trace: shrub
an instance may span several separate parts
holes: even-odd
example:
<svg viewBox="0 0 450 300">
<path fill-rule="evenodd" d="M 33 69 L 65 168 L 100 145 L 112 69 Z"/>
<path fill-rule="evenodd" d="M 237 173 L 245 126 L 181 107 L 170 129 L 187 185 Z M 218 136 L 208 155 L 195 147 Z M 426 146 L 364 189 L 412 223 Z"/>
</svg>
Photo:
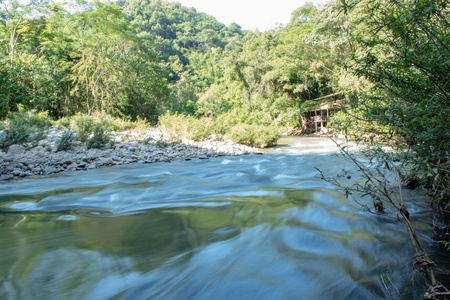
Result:
<svg viewBox="0 0 450 300">
<path fill-rule="evenodd" d="M 196 141 L 207 138 L 213 133 L 214 125 L 210 118 L 206 118 L 196 119 L 196 117 L 179 114 L 171 114 L 168 112 L 159 118 L 159 126 L 161 130 L 165 133 L 165 138 L 170 141 L 180 143 L 183 139 L 187 139 Z"/>
<path fill-rule="evenodd" d="M 4 123 L 4 127 L 5 135 L 2 142 L 4 147 L 7 148 L 11 145 L 16 144 L 36 143 L 44 137 L 45 130 L 47 130 L 51 125 L 51 120 L 46 112 L 37 113 L 33 111 L 27 111 L 21 108 L 18 111 L 9 113 Z"/>
<path fill-rule="evenodd" d="M 77 137 L 80 141 L 85 142 L 87 141 L 91 134 L 93 134 L 95 129 L 97 125 L 101 127 L 105 131 L 114 131 L 127 130 L 131 129 L 144 131 L 150 126 L 143 120 L 139 119 L 133 122 L 132 121 L 115 118 L 107 114 L 103 113 L 96 113 L 92 115 L 88 115 L 78 114 L 73 116 L 69 118 L 64 118 L 58 121 L 58 125 L 73 129 L 77 133 Z"/>
<path fill-rule="evenodd" d="M 77 139 L 83 142 L 86 142 L 93 131 L 95 126 L 94 121 L 92 117 L 81 114 L 78 114 L 70 118 L 70 126 L 77 134 Z"/>
<path fill-rule="evenodd" d="M 230 113 L 226 113 L 219 115 L 215 121 L 215 132 L 219 134 L 225 134 L 230 131 L 233 127 L 240 123 L 241 123 L 241 121 L 239 117 L 239 112 L 237 111 L 231 111 Z"/>
<path fill-rule="evenodd" d="M 70 149 L 72 145 L 71 143 L 74 139 L 74 135 L 72 131 L 66 130 L 63 134 L 57 145 L 57 151 L 66 151 Z"/>
<path fill-rule="evenodd" d="M 210 137 L 214 133 L 223 134 L 227 134 L 227 137 L 238 143 L 252 146 L 265 147 L 275 145 L 280 135 L 279 131 L 276 127 L 259 125 L 239 124 L 237 119 L 231 114 L 222 115 L 214 122 L 209 118 L 203 118 L 197 119 L 191 116 L 167 113 L 159 118 L 159 125 L 161 129 L 165 134 L 167 140 L 180 143 L 182 139 L 199 140 Z"/>
<path fill-rule="evenodd" d="M 265 126 L 242 124 L 238 124 L 232 128 L 229 135 L 230 139 L 237 143 L 252 146 L 260 147 L 262 148 L 275 145 L 280 135 L 278 128 L 271 126 Z"/>
<path fill-rule="evenodd" d="M 97 124 L 94 129 L 92 137 L 90 137 L 87 141 L 87 147 L 90 148 L 95 148 L 99 149 L 104 147 L 104 146 L 110 142 L 110 138 L 103 127 L 99 124 Z"/>
<path fill-rule="evenodd" d="M 187 130 L 188 134 L 187 138 L 191 140 L 197 141 L 208 138 L 213 134 L 214 124 L 210 118 L 205 118 L 197 119 L 193 117 L 189 117 L 187 121 L 188 126 Z"/>
</svg>

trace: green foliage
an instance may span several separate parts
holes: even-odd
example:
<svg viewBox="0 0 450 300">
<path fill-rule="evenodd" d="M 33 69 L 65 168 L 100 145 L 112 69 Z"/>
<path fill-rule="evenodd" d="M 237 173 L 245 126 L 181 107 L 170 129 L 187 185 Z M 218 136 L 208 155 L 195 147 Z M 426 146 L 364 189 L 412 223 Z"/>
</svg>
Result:
<svg viewBox="0 0 450 300">
<path fill-rule="evenodd" d="M 333 1 L 322 11 L 321 23 L 315 31 L 316 39 L 340 49 L 341 53 L 346 54 L 342 59 L 350 76 L 358 78 L 352 91 L 346 91 L 349 102 L 353 106 L 346 118 L 346 122 L 357 128 L 373 131 L 394 143 L 398 149 L 403 150 L 407 144 L 408 156 L 404 158 L 413 166 L 414 173 L 423 179 L 421 184 L 432 190 L 432 194 L 444 205 L 450 200 L 450 179 L 447 175 L 448 169 L 450 142 L 448 131 L 448 120 L 450 120 L 450 83 L 448 79 L 450 54 L 450 24 L 447 17 L 450 11 L 450 3 L 446 1 L 419 1 L 412 3 L 408 1 L 351 1 Z M 355 131 L 359 137 L 363 130 Z"/>
<path fill-rule="evenodd" d="M 444 241 L 440 241 L 438 242 L 444 245 L 444 247 L 448 250 L 446 251 L 450 251 L 450 242 Z"/>
<path fill-rule="evenodd" d="M 15 111 L 20 103 L 28 109 L 47 110 L 52 116 L 60 117 L 74 114 L 78 112 L 89 113 L 99 110 L 116 116 L 129 115 L 132 119 L 143 118 L 155 121 L 157 114 L 157 106 L 168 93 L 165 72 L 160 64 L 152 43 L 137 36 L 134 30 L 120 8 L 114 4 L 96 2 L 91 5 L 81 5 L 73 10 L 77 13 L 69 13 L 57 5 L 42 6 L 39 2 L 32 1 L 24 6 L 15 0 L 1 5 L 6 13 L 0 15 L 0 97 L 5 100 L 0 103 L 0 117 L 6 116 L 9 111 Z M 29 18 L 29 15 L 42 15 L 38 18 Z"/>
<path fill-rule="evenodd" d="M 155 41 L 156 49 L 160 55 L 168 72 L 168 81 L 171 91 L 169 97 L 158 105 L 158 112 L 164 112 L 168 110 L 182 114 L 194 114 L 196 107 L 191 103 L 196 103 L 203 93 L 223 76 L 224 70 L 224 57 L 241 45 L 245 34 L 237 24 L 232 24 L 229 28 L 218 22 L 212 17 L 202 13 L 198 13 L 195 9 L 183 7 L 178 3 L 170 3 L 165 1 L 135 0 L 122 3 L 123 9 L 140 36 Z"/>
<path fill-rule="evenodd" d="M 93 132 L 92 136 L 88 139 L 86 144 L 88 148 L 95 148 L 99 149 L 104 147 L 105 146 L 110 142 L 110 138 L 106 130 L 100 125 L 102 124 L 97 124 L 94 129 Z"/>
<path fill-rule="evenodd" d="M 135 121 L 126 120 L 121 118 L 115 118 L 110 115 L 103 113 L 95 113 L 89 116 L 82 114 L 77 114 L 71 117 L 60 119 L 55 123 L 66 128 L 74 130 L 77 134 L 77 139 L 83 142 L 86 142 L 90 136 L 90 135 L 94 133 L 96 127 L 99 126 L 106 131 L 121 131 L 133 129 L 143 131 L 149 127 L 147 122 L 139 119 Z"/>
<path fill-rule="evenodd" d="M 230 139 L 237 143 L 252 146 L 260 147 L 262 148 L 275 145 L 277 141 L 280 136 L 279 130 L 275 127 L 271 127 L 254 125 L 242 124 L 238 124 L 232 128 L 229 135 Z"/>
<path fill-rule="evenodd" d="M 77 139 L 83 142 L 86 142 L 93 131 L 95 127 L 95 123 L 93 118 L 92 117 L 81 114 L 76 114 L 78 115 L 73 116 L 70 121 L 70 128 L 72 128 L 77 134 Z"/>
<path fill-rule="evenodd" d="M 204 118 L 198 119 L 192 116 L 179 114 L 171 114 L 168 112 L 159 118 L 159 126 L 165 134 L 166 139 L 172 142 L 180 142 L 184 139 L 187 139 L 197 141 L 204 139 L 209 138 L 213 132 L 213 122 L 208 118 Z"/>
<path fill-rule="evenodd" d="M 66 151 L 70 149 L 71 149 L 72 145 L 71 143 L 74 139 L 74 134 L 72 131 L 68 130 L 67 130 L 63 132 L 63 134 L 57 144 L 57 151 Z"/>
<path fill-rule="evenodd" d="M 7 148 L 11 145 L 16 144 L 24 145 L 30 142 L 34 144 L 43 138 L 46 130 L 51 126 L 51 120 L 46 112 L 37 113 L 20 108 L 20 110 L 16 112 L 10 112 L 4 122 L 4 128 L 5 136 L 2 142 L 4 147 Z"/>
<path fill-rule="evenodd" d="M 280 135 L 278 128 L 270 126 L 253 125 L 238 123 L 236 119 L 230 118 L 231 114 L 222 115 L 214 121 L 212 119 L 204 117 L 199 119 L 189 115 L 171 114 L 169 112 L 159 118 L 159 127 L 164 132 L 166 137 L 169 141 L 178 143 L 185 139 L 197 141 L 208 138 L 214 133 L 224 135 L 237 143 L 259 147 L 274 146 Z"/>
<path fill-rule="evenodd" d="M 301 112 L 300 106 L 306 100 L 322 96 L 332 90 L 330 71 L 334 65 L 323 59 L 325 53 L 315 54 L 305 40 L 317 10 L 313 5 L 306 5 L 295 12 L 290 26 L 269 33 L 245 32 L 236 23 L 227 27 L 211 17 L 179 4 L 162 1 L 140 0 L 125 1 L 118 4 L 108 2 L 81 4 L 72 14 L 56 4 L 42 6 L 37 2 L 24 6 L 13 0 L 13 6 L 4 6 L 5 12 L 1 17 L 0 46 L 0 97 L 5 100 L 0 105 L 0 117 L 16 109 L 21 102 L 27 109 L 46 110 L 56 118 L 74 116 L 75 124 L 59 123 L 76 129 L 84 142 L 92 132 L 93 124 L 79 116 L 78 113 L 90 115 L 100 113 L 132 120 L 144 119 L 155 125 L 160 114 L 168 110 L 179 114 L 213 118 L 230 119 L 218 129 L 224 132 L 239 123 L 266 125 L 296 124 Z M 32 11 L 43 17 L 31 19 L 26 14 Z"/>
</svg>

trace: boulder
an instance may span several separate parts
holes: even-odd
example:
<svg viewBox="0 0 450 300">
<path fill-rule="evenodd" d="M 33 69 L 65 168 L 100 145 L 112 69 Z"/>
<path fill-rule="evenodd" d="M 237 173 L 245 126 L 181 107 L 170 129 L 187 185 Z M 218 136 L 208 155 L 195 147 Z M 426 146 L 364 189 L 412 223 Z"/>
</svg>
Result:
<svg viewBox="0 0 450 300">
<path fill-rule="evenodd" d="M 11 155 L 15 156 L 20 155 L 25 153 L 26 149 L 24 146 L 20 145 L 12 145 L 9 147 L 8 154 Z"/>
</svg>

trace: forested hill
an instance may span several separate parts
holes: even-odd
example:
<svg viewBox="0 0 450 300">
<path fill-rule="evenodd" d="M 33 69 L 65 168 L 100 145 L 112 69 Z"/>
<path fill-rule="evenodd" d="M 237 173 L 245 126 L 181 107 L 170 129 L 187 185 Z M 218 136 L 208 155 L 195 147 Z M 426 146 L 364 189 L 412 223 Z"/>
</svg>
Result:
<svg viewBox="0 0 450 300">
<path fill-rule="evenodd" d="M 228 27 L 216 21 L 213 17 L 197 12 L 193 9 L 184 7 L 177 3 L 170 3 L 162 1 L 133 0 L 121 3 L 129 20 L 136 28 L 139 37 L 152 40 L 165 65 L 170 92 L 165 102 L 160 105 L 160 112 L 167 110 L 174 112 L 213 117 L 222 117 L 231 125 L 242 123 L 254 124 L 266 126 L 296 124 L 307 100 L 318 98 L 333 93 L 336 75 L 333 79 L 333 69 L 338 68 L 336 55 L 327 50 L 305 42 L 306 37 L 311 33 L 312 25 L 317 8 L 310 4 L 303 6 L 293 13 L 292 21 L 288 26 L 265 33 L 242 31 L 239 25 L 233 24 Z"/>
<path fill-rule="evenodd" d="M 121 3 L 128 18 L 133 26 L 135 26 L 139 37 L 153 41 L 156 49 L 165 63 L 169 72 L 168 81 L 172 89 L 170 100 L 166 101 L 166 109 L 191 113 L 195 113 L 194 104 L 202 93 L 218 79 L 223 76 L 222 59 L 231 50 L 240 51 L 246 32 L 242 31 L 239 25 L 233 23 L 228 27 L 217 21 L 211 16 L 198 12 L 193 8 L 182 7 L 179 3 L 171 3 L 163 1 L 141 0 L 129 0 Z"/>
<path fill-rule="evenodd" d="M 120 3 L 127 16 L 135 26 L 140 36 L 154 40 L 164 60 L 168 61 L 170 56 L 175 55 L 182 57 L 188 51 L 193 52 L 210 53 L 216 48 L 224 49 L 226 45 L 236 38 L 242 38 L 245 34 L 237 24 L 233 24 L 229 27 L 217 21 L 213 17 L 203 13 L 199 13 L 193 8 L 187 8 L 178 3 L 171 3 L 163 1 L 139 0 L 131 0 Z M 183 63 L 188 64 L 187 60 L 183 59 Z"/>
</svg>

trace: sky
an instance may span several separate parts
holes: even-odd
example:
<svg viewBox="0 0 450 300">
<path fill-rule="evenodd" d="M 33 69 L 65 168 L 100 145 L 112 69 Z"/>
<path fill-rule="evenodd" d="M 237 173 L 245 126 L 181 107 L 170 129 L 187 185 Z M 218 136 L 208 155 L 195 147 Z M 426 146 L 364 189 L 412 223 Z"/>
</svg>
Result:
<svg viewBox="0 0 450 300">
<path fill-rule="evenodd" d="M 285 25 L 290 22 L 292 12 L 307 2 L 318 4 L 324 3 L 325 0 L 236 0 L 169 0 L 169 2 L 178 2 L 187 7 L 194 7 L 198 12 L 202 12 L 213 16 L 218 21 L 228 26 L 232 23 L 236 23 L 246 30 L 253 30 L 266 31 L 280 25 Z"/>
</svg>

